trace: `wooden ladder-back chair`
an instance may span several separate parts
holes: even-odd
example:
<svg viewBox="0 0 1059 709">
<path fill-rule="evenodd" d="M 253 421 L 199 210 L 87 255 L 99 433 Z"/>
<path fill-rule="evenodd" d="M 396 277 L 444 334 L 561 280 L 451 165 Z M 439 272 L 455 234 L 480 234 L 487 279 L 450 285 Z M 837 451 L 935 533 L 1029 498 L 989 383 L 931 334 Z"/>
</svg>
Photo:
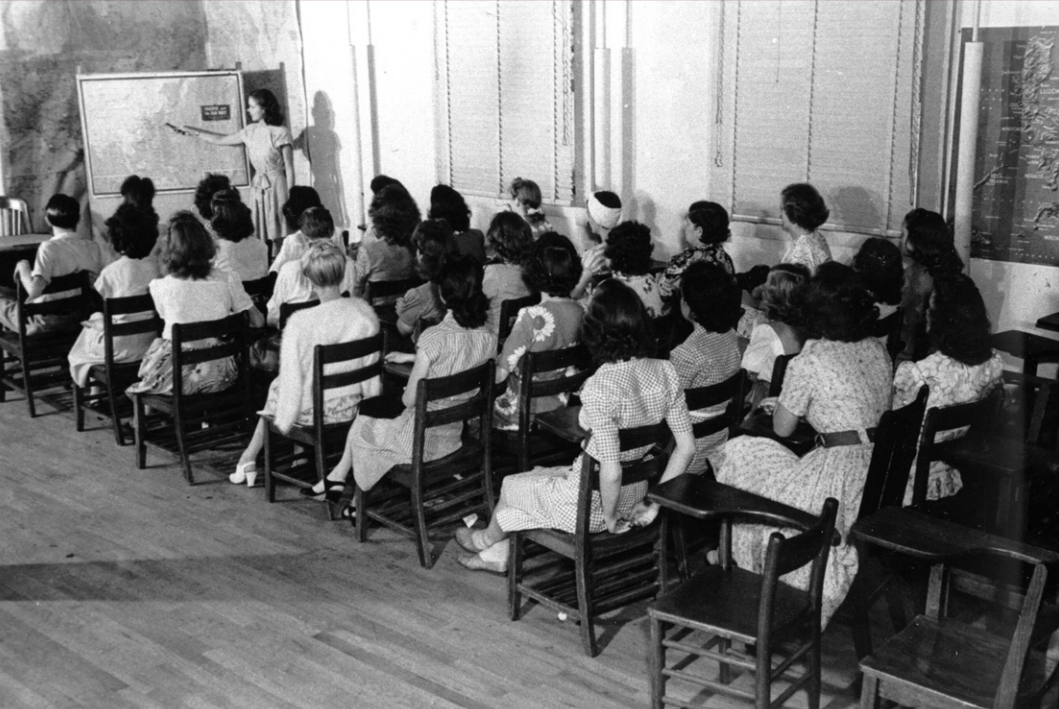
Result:
<svg viewBox="0 0 1059 709">
<path fill-rule="evenodd" d="M 2 356 L 0 363 L 0 402 L 6 401 L 6 389 L 18 390 L 25 395 L 30 416 L 36 417 L 35 395 L 43 389 L 70 384 L 68 355 L 81 330 L 80 322 L 87 317 L 91 290 L 86 272 L 81 271 L 70 275 L 53 278 L 45 288 L 42 294 L 54 294 L 55 298 L 42 302 L 28 302 L 20 279 L 16 278 L 16 295 L 18 302 L 18 331 L 0 330 L 0 349 Z M 65 325 L 59 329 L 27 335 L 31 319 L 37 316 L 61 318 Z"/>
<path fill-rule="evenodd" d="M 904 706 L 937 709 L 1012 709 L 1017 706 L 1038 706 L 1055 681 L 1055 663 L 1047 661 L 1045 647 L 1048 636 L 1037 631 L 1049 568 L 1031 546 L 1020 550 L 999 548 L 971 550 L 935 565 L 931 571 L 925 615 L 916 616 L 907 627 L 859 664 L 864 675 L 860 707 L 867 709 L 875 707 L 879 698 L 888 699 Z M 997 589 L 1003 597 L 1011 586 L 1020 586 L 1027 565 L 1032 571 L 1019 603 L 1013 629 L 1005 617 L 999 621 L 1007 625 L 1005 635 L 997 635 L 976 623 L 963 622 L 949 615 L 950 562 L 989 570 L 990 576 L 998 581 Z M 977 602 L 975 616 L 980 615 L 981 600 Z"/>
<path fill-rule="evenodd" d="M 383 281 L 367 281 L 365 286 L 364 299 L 375 308 L 383 305 L 391 305 L 400 297 L 404 295 L 411 289 L 421 285 L 424 281 L 418 277 Z"/>
<path fill-rule="evenodd" d="M 325 423 L 327 391 L 334 389 L 343 389 L 382 375 L 382 333 L 373 336 L 350 342 L 328 345 L 317 345 L 314 349 L 312 392 L 313 406 L 313 423 L 309 425 L 295 424 L 288 433 L 279 432 L 272 417 L 266 417 L 268 428 L 264 446 L 266 495 L 269 502 L 274 502 L 277 479 L 302 488 L 311 487 L 317 481 L 323 481 L 329 469 L 342 453 L 351 421 Z M 275 436 L 281 436 L 300 446 L 312 448 L 316 480 L 308 480 L 294 464 L 297 455 L 292 454 L 280 461 Z M 376 355 L 374 362 L 360 367 L 338 372 L 334 371 L 338 366 Z M 328 519 L 334 519 L 333 505 L 328 503 Z"/>
<path fill-rule="evenodd" d="M 526 353 L 519 361 L 519 418 L 517 431 L 494 431 L 494 452 L 514 457 L 514 472 L 525 472 L 538 465 L 555 465 L 572 462 L 580 450 L 580 444 L 564 440 L 533 426 L 532 400 L 541 397 L 576 393 L 595 370 L 590 353 L 583 344 L 569 347 L 550 351 Z"/>
<path fill-rule="evenodd" d="M 764 410 L 759 408 L 750 412 L 743 424 L 743 432 L 750 435 L 770 438 L 782 444 L 800 457 L 812 450 L 816 445 L 816 432 L 804 419 L 799 421 L 795 430 L 790 436 L 780 437 L 774 433 L 771 414 L 767 414 Z M 798 355 L 782 355 L 775 358 L 772 376 L 769 385 L 768 396 L 774 398 L 780 396 L 789 362 Z"/>
<path fill-rule="evenodd" d="M 103 305 L 104 349 L 104 362 L 90 367 L 85 387 L 74 384 L 74 401 L 77 432 L 83 431 L 86 408 L 94 403 L 99 404 L 106 402 L 106 408 L 87 408 L 89 412 L 111 422 L 117 444 L 122 447 L 126 444 L 122 416 L 131 416 L 131 403 L 124 393 L 126 388 L 137 380 L 140 362 L 115 362 L 115 338 L 128 337 L 150 333 L 160 337 L 163 323 L 157 314 L 151 294 L 144 295 L 105 299 Z M 90 393 L 93 388 L 99 388 L 98 393 Z"/>
<path fill-rule="evenodd" d="M 267 303 L 273 293 L 274 287 L 278 274 L 274 271 L 261 278 L 242 282 L 242 286 L 262 315 L 267 315 Z"/>
<path fill-rule="evenodd" d="M 287 322 L 293 313 L 319 305 L 320 301 L 316 298 L 308 301 L 291 303 L 283 303 L 280 305 L 279 324 L 280 333 L 285 329 Z"/>
<path fill-rule="evenodd" d="M 0 237 L 25 234 L 31 231 L 28 203 L 24 200 L 0 195 Z"/>
<path fill-rule="evenodd" d="M 519 313 L 523 308 L 540 304 L 541 297 L 538 292 L 521 298 L 509 299 L 501 301 L 498 328 L 498 352 L 502 351 L 503 345 L 513 328 Z"/>
<path fill-rule="evenodd" d="M 142 470 L 146 465 L 146 451 L 148 445 L 181 459 L 188 484 L 194 484 L 194 472 L 190 456 L 194 453 L 224 445 L 245 444 L 252 415 L 252 404 L 248 360 L 247 317 L 245 313 L 236 313 L 220 320 L 172 325 L 173 392 L 165 394 L 134 393 L 134 425 L 137 467 Z M 184 368 L 222 359 L 234 356 L 238 370 L 237 380 L 223 391 L 188 395 L 183 393 Z M 199 343 L 208 343 L 197 348 L 187 347 Z"/>
<path fill-rule="evenodd" d="M 875 439 L 857 519 L 863 519 L 885 507 L 901 507 L 909 479 L 929 394 L 928 387 L 922 386 L 914 401 L 896 410 L 884 412 L 876 429 Z M 892 566 L 888 557 L 879 557 L 863 553 L 858 573 L 847 596 L 852 618 L 852 627 L 855 649 L 860 659 L 871 653 L 869 610 L 882 593 L 891 591 Z M 894 629 L 903 628 L 907 623 L 902 604 L 897 603 L 895 595 L 889 594 L 888 605 Z"/>
<path fill-rule="evenodd" d="M 642 599 L 655 597 L 660 589 L 660 524 L 653 524 L 616 535 L 605 531 L 593 534 L 589 530 L 592 501 L 599 493 L 599 461 L 586 453 L 581 458 L 581 474 L 574 534 L 552 529 L 521 530 L 511 533 L 509 560 L 509 611 L 512 621 L 521 617 L 523 596 L 563 613 L 579 623 L 582 647 L 586 655 L 594 658 L 600 650 L 593 623 L 599 615 Z M 622 463 L 622 486 L 643 482 L 653 485 L 661 476 L 669 459 L 664 450 L 673 437 L 665 421 L 657 424 L 619 430 L 620 449 L 624 452 L 650 446 L 649 450 L 637 460 Z M 527 566 L 523 557 L 536 550 L 536 563 Z M 541 546 L 552 555 L 528 547 L 529 543 Z"/>
<path fill-rule="evenodd" d="M 667 704 L 691 706 L 676 696 L 668 695 L 667 680 L 675 679 L 695 688 L 691 693 L 704 689 L 753 702 L 758 709 L 779 707 L 798 690 L 805 689 L 811 709 L 818 709 L 821 684 L 821 618 L 824 578 L 839 503 L 833 498 L 828 498 L 816 523 L 790 539 L 775 531 L 769 539 L 763 572 L 759 574 L 735 567 L 731 558 L 731 517 L 723 520 L 719 564 L 705 568 L 681 586 L 657 599 L 648 609 L 651 625 L 649 668 L 653 708 L 659 709 Z M 771 699 L 771 684 L 781 678 L 800 659 L 808 666 L 775 700 Z M 809 590 L 796 589 L 779 580 L 781 576 L 811 564 Z M 755 672 L 754 692 L 731 686 L 731 666 Z M 795 645 L 795 649 L 776 665 L 772 656 L 781 643 Z M 757 645 L 754 657 L 731 649 L 732 641 Z M 703 663 L 705 657 L 720 663 L 719 681 L 702 677 L 704 671 L 713 672 L 712 664 Z M 752 508 L 740 513 L 740 522 L 760 519 Z M 667 651 L 680 654 L 680 659 L 666 663 Z"/>
<path fill-rule="evenodd" d="M 451 376 L 421 379 L 417 384 L 412 462 L 391 467 L 377 487 L 368 492 L 356 486 L 354 497 L 356 509 L 354 521 L 359 542 L 366 542 L 368 519 L 374 520 L 415 539 L 421 566 L 431 569 L 439 554 L 430 539 L 430 529 L 450 526 L 473 513 L 491 515 L 494 501 L 491 466 L 491 424 L 495 363 L 490 360 L 474 368 Z M 466 427 L 473 420 L 478 427 L 478 439 L 469 438 L 466 429 L 461 447 L 452 453 L 433 461 L 424 461 L 426 433 L 429 428 L 460 422 Z M 432 403 L 460 396 L 467 397 L 442 408 L 431 408 Z"/>
</svg>

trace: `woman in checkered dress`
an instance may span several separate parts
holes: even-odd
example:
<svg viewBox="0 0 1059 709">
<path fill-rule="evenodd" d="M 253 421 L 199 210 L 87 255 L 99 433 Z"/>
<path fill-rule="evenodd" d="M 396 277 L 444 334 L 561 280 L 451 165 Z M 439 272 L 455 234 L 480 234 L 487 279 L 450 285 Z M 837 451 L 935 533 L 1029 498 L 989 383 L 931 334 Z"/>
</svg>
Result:
<svg viewBox="0 0 1059 709">
<path fill-rule="evenodd" d="M 645 482 L 622 487 L 620 462 L 639 458 L 648 448 L 619 452 L 618 429 L 650 425 L 666 420 L 677 442 L 661 480 L 667 480 L 684 472 L 696 451 L 689 415 L 681 386 L 672 365 L 667 361 L 648 358 L 652 351 L 651 323 L 637 293 L 613 278 L 598 287 L 586 314 L 581 337 L 601 366 L 582 388 L 580 426 L 592 432 L 584 451 L 600 461 L 600 495 L 594 495 L 589 526 L 592 532 L 622 533 L 634 523 L 634 508 L 645 499 Z M 525 529 L 550 528 L 571 532 L 575 530 L 581 468 L 580 459 L 567 467 L 542 468 L 505 478 L 493 518 L 485 530 L 458 529 L 456 537 L 459 545 L 475 554 L 459 559 L 467 568 L 506 573 L 508 532 Z"/>
<path fill-rule="evenodd" d="M 402 398 L 405 409 L 396 419 L 376 418 L 362 414 L 355 419 L 347 436 L 346 449 L 342 459 L 327 477 L 327 494 L 334 495 L 342 487 L 351 469 L 357 484 L 364 490 L 370 490 L 393 466 L 411 463 L 415 425 L 415 406 L 417 386 L 420 379 L 443 377 L 469 370 L 486 362 L 495 356 L 497 346 L 496 337 L 484 327 L 489 303 L 482 292 L 483 267 L 470 257 L 456 257 L 446 263 L 439 281 L 439 295 L 449 311 L 441 323 L 424 331 L 418 341 L 413 368 Z M 457 450 L 461 443 L 462 421 L 427 429 L 424 445 L 424 461 L 436 460 Z M 431 402 L 431 409 L 444 408 L 469 395 Z M 404 353 L 391 353 L 386 356 L 388 361 L 404 361 Z M 318 494 L 326 491 L 313 489 Z"/>
</svg>

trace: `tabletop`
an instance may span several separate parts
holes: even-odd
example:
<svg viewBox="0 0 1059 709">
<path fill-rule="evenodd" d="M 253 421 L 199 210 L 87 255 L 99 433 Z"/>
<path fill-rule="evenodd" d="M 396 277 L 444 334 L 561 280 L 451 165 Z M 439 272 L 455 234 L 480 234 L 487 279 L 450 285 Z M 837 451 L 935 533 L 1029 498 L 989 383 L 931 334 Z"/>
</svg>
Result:
<svg viewBox="0 0 1059 709">
<path fill-rule="evenodd" d="M 1009 550 L 1053 564 L 1059 562 L 1059 552 L 1023 543 L 1004 537 L 954 523 L 911 508 L 884 508 L 856 522 L 850 532 L 851 539 L 931 562 L 977 550 Z"/>
<path fill-rule="evenodd" d="M 1059 332 L 1059 312 L 1039 318 L 1036 324 L 1037 327 L 1043 329 L 1051 331 Z"/>
<path fill-rule="evenodd" d="M 716 481 L 704 476 L 689 474 L 682 474 L 649 490 L 648 499 L 662 506 L 702 520 L 718 519 L 754 513 L 755 522 L 804 530 L 816 523 L 819 517 L 793 507 Z"/>
<path fill-rule="evenodd" d="M 28 250 L 40 245 L 43 242 L 51 238 L 52 234 L 35 233 L 30 234 L 25 234 L 4 236 L 0 236 L 0 251 Z"/>
<path fill-rule="evenodd" d="M 579 421 L 581 406 L 569 406 L 537 415 L 536 420 L 538 427 L 571 442 L 580 442 L 588 436 L 588 432 L 580 426 Z"/>
</svg>

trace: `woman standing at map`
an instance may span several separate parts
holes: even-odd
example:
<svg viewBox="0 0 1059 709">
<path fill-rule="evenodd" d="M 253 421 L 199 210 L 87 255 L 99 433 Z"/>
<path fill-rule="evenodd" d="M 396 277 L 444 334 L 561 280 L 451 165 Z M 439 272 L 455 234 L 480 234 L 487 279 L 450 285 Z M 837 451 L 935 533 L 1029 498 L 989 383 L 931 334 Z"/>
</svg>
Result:
<svg viewBox="0 0 1059 709">
<path fill-rule="evenodd" d="M 294 185 L 293 152 L 290 130 L 283 124 L 284 115 L 278 101 L 272 92 L 266 89 L 259 89 L 249 93 L 247 110 L 251 123 L 238 132 L 228 135 L 219 135 L 202 132 L 194 127 L 184 126 L 202 140 L 218 145 L 245 145 L 254 171 L 252 183 L 252 201 L 253 219 L 258 238 L 268 241 L 280 242 L 285 235 L 282 208 L 288 197 L 288 189 Z"/>
</svg>

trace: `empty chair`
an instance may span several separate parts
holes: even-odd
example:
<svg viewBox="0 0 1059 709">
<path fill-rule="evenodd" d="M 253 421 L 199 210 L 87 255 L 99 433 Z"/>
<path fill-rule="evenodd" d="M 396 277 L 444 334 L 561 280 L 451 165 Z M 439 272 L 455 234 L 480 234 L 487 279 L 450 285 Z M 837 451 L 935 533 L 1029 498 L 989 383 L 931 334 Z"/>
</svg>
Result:
<svg viewBox="0 0 1059 709">
<path fill-rule="evenodd" d="M 28 203 L 24 200 L 12 197 L 0 196 L 0 237 L 18 235 L 29 233 L 31 229 Z"/>
</svg>

